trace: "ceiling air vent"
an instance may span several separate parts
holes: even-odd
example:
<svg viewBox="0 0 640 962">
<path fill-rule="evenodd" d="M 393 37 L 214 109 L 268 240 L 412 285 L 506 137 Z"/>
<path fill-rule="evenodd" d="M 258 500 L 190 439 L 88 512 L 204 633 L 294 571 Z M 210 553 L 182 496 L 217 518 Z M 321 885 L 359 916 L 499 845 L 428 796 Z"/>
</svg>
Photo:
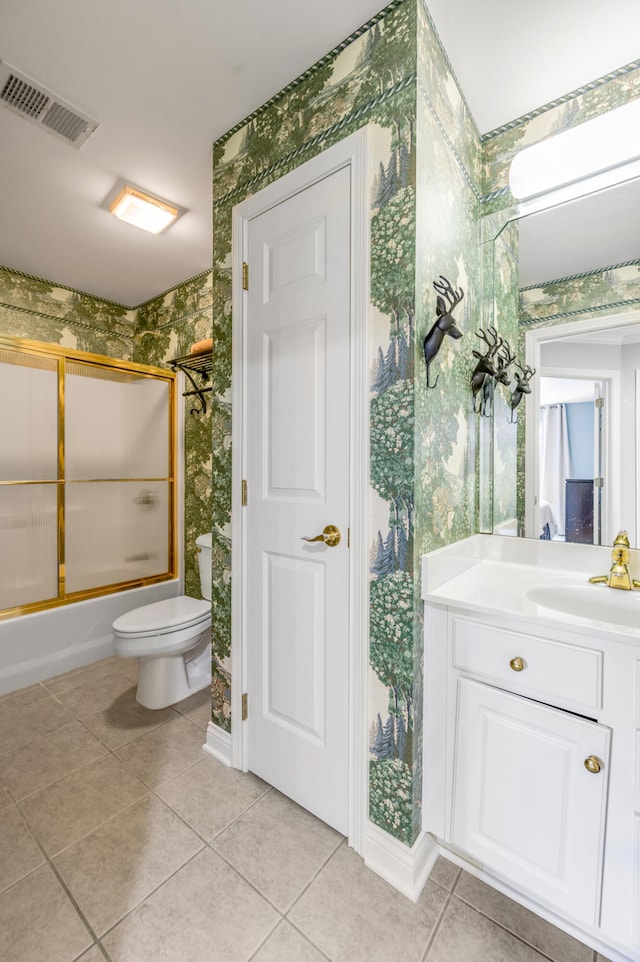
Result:
<svg viewBox="0 0 640 962">
<path fill-rule="evenodd" d="M 0 61 L 0 103 L 15 112 L 37 124 L 78 149 L 98 127 L 98 122 L 83 113 L 44 87 L 18 71 L 6 62 Z"/>
</svg>

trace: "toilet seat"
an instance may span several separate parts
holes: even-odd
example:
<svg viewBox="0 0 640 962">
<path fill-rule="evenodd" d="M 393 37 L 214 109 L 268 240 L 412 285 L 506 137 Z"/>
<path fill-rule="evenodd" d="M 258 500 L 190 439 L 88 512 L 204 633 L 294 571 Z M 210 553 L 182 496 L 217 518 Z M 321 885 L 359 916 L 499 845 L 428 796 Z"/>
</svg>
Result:
<svg viewBox="0 0 640 962">
<path fill-rule="evenodd" d="M 211 618 L 211 602 L 182 595 L 137 608 L 120 616 L 112 625 L 114 634 L 131 638 L 142 638 L 172 633 L 200 625 L 206 626 Z"/>
</svg>

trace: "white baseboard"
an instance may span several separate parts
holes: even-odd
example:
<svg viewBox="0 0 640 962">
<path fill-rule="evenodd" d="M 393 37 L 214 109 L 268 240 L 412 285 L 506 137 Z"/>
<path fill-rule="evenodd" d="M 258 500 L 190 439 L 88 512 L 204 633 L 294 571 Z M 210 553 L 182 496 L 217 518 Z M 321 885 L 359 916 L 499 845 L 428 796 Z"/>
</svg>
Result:
<svg viewBox="0 0 640 962">
<path fill-rule="evenodd" d="M 414 902 L 416 902 L 420 895 L 439 854 L 439 848 L 432 836 L 425 832 L 421 832 L 413 847 L 408 847 L 371 823 L 367 824 L 364 861 L 369 868 Z"/>
<path fill-rule="evenodd" d="M 207 740 L 203 747 L 204 750 L 226 766 L 231 766 L 231 734 L 225 731 L 210 721 L 207 728 Z"/>
</svg>

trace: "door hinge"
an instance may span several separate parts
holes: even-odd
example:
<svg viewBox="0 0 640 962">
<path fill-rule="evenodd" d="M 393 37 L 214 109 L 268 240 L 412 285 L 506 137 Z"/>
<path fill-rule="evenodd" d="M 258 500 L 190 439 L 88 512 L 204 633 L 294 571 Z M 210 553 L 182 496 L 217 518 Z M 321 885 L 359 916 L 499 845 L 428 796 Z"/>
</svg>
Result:
<svg viewBox="0 0 640 962">
<path fill-rule="evenodd" d="M 242 480 L 242 489 L 241 498 L 242 506 L 247 506 L 248 502 L 248 486 L 246 480 Z"/>
<path fill-rule="evenodd" d="M 604 408 L 604 399 L 603 397 L 599 397 L 597 398 L 596 398 L 594 403 L 596 408 Z"/>
<path fill-rule="evenodd" d="M 249 291 L 249 267 L 247 262 L 243 262 L 242 269 L 242 284 L 243 290 Z"/>
<path fill-rule="evenodd" d="M 604 486 L 604 478 L 600 477 L 594 479 L 594 486 L 597 488 L 603 488 Z"/>
<path fill-rule="evenodd" d="M 247 720 L 248 716 L 248 694 L 243 692 L 242 697 L 242 719 L 243 721 Z"/>
</svg>

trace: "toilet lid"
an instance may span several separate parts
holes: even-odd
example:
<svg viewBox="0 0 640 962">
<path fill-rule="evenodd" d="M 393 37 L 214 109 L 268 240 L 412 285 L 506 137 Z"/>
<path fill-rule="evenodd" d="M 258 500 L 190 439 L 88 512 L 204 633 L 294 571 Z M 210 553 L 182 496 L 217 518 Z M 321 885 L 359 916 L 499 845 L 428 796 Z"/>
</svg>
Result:
<svg viewBox="0 0 640 962">
<path fill-rule="evenodd" d="M 122 615 L 113 622 L 113 630 L 120 633 L 133 634 L 143 634 L 162 633 L 178 628 L 185 628 L 202 621 L 206 621 L 211 616 L 211 605 L 209 601 L 201 600 L 182 595 L 134 609 Z"/>
</svg>

